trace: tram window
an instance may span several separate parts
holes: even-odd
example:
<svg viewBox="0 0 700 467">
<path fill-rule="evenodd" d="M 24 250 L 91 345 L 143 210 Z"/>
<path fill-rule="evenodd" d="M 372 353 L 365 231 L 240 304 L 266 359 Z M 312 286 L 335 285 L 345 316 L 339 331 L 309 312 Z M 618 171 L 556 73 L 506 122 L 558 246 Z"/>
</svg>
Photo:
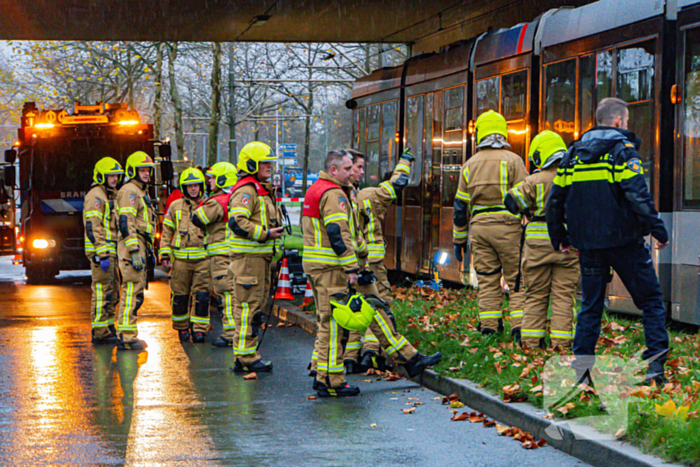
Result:
<svg viewBox="0 0 700 467">
<path fill-rule="evenodd" d="M 380 112 L 381 110 L 380 105 L 373 105 L 368 108 L 367 123 L 367 140 L 369 141 L 378 140 L 380 135 Z"/>
<path fill-rule="evenodd" d="M 596 106 L 604 98 L 612 96 L 613 61 L 613 53 L 610 49 L 610 51 L 599 52 L 597 55 L 597 66 L 596 89 L 596 99 L 597 97 Z"/>
<path fill-rule="evenodd" d="M 651 181 L 652 165 L 652 157 L 654 150 L 654 105 L 652 100 L 653 96 L 654 68 L 654 40 L 641 44 L 635 44 L 617 51 L 617 80 L 616 95 L 629 103 L 629 128 L 642 141 L 639 153 L 648 185 Z"/>
<path fill-rule="evenodd" d="M 463 116 L 464 86 L 458 87 L 446 90 L 444 95 L 445 103 L 445 131 L 461 130 L 462 126 Z"/>
<path fill-rule="evenodd" d="M 499 91 L 500 77 L 496 77 L 477 81 L 477 110 L 476 115 L 477 117 L 487 110 L 499 111 Z"/>
<path fill-rule="evenodd" d="M 406 135 L 406 139 L 405 146 L 410 149 L 416 160 L 411 170 L 409 185 L 418 185 L 422 176 L 423 156 L 423 124 L 424 116 L 423 112 L 424 108 L 423 95 L 412 97 L 407 100 L 406 122 L 405 121 Z"/>
<path fill-rule="evenodd" d="M 574 139 L 575 125 L 575 103 L 576 81 L 576 59 L 568 60 L 547 65 L 545 69 L 545 91 L 544 114 L 545 120 L 544 129 L 554 131 L 561 135 L 568 146 Z"/>
<path fill-rule="evenodd" d="M 379 160 L 380 152 L 379 141 L 375 141 L 371 142 L 368 142 L 366 152 L 367 159 L 365 167 L 366 186 L 376 186 L 381 182 L 379 172 Z"/>
<path fill-rule="evenodd" d="M 629 102 L 638 102 L 652 99 L 653 94 L 654 74 L 654 42 L 650 41 L 643 44 L 636 44 L 627 48 L 618 50 L 617 71 L 617 97 Z"/>
<path fill-rule="evenodd" d="M 595 72 L 596 68 L 595 55 L 580 57 L 579 66 L 579 95 L 580 117 L 580 130 L 575 136 L 576 139 L 582 134 L 595 126 L 596 95 L 596 91 Z"/>
<path fill-rule="evenodd" d="M 683 105 L 683 153 L 684 157 L 683 174 L 684 185 L 683 190 L 684 205 L 688 207 L 700 208 L 700 29 L 691 29 L 686 32 L 685 71 Z"/>
<path fill-rule="evenodd" d="M 358 139 L 358 143 L 357 150 L 363 153 L 365 152 L 366 136 L 366 108 L 359 109 L 359 124 Z"/>
<path fill-rule="evenodd" d="M 524 118 L 526 113 L 527 97 L 527 84 L 528 78 L 526 70 L 502 76 L 502 113 L 506 120 L 515 120 Z"/>
<path fill-rule="evenodd" d="M 395 133 L 396 127 L 397 101 L 391 101 L 383 104 L 383 117 L 382 140 L 382 150 L 380 160 L 380 169 L 379 173 L 381 177 L 393 168 L 396 149 Z"/>
</svg>

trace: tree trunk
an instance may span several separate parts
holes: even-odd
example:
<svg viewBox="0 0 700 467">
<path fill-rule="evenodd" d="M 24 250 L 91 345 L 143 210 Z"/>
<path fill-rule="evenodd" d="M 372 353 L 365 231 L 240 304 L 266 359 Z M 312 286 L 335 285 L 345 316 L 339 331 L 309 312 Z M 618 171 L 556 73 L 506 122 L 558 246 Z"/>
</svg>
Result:
<svg viewBox="0 0 700 467">
<path fill-rule="evenodd" d="M 208 148 L 207 163 L 210 167 L 217 162 L 218 150 L 219 123 L 221 116 L 221 69 L 222 49 L 220 41 L 213 44 L 213 61 L 211 77 L 212 95 L 210 118 L 208 132 Z"/>
<path fill-rule="evenodd" d="M 154 138 L 159 141 L 161 137 L 162 111 L 162 89 L 163 47 L 163 43 L 161 42 L 156 45 L 157 48 L 155 72 L 155 85 L 154 108 Z"/>
<path fill-rule="evenodd" d="M 235 48 L 234 43 L 229 43 L 229 57 L 228 80 L 228 90 L 229 94 L 228 111 L 229 141 L 228 145 L 229 157 L 229 162 L 233 163 L 237 163 L 237 148 L 236 133 L 235 110 L 235 76 L 234 72 Z"/>
<path fill-rule="evenodd" d="M 184 158 L 184 144 L 185 146 L 182 113 L 182 104 L 177 85 L 175 74 L 175 61 L 177 57 L 178 45 L 177 41 L 168 44 L 168 59 L 169 88 L 170 96 L 174 109 L 174 122 L 175 136 L 177 151 L 177 155 L 179 159 Z"/>
</svg>

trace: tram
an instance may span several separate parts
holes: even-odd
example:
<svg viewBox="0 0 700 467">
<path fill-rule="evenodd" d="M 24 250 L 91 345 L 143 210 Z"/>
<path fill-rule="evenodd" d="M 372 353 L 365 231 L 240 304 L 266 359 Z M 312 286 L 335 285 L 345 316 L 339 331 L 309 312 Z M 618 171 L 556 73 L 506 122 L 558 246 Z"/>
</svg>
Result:
<svg viewBox="0 0 700 467">
<path fill-rule="evenodd" d="M 490 109 L 500 112 L 508 121 L 508 138 L 513 150 L 526 161 L 530 141 L 540 130 L 554 130 L 569 144 L 593 126 L 596 104 L 605 97 L 618 97 L 629 103 L 629 128 L 643 141 L 640 152 L 649 189 L 671 235 L 672 248 L 652 253 L 670 316 L 680 322 L 699 325 L 700 221 L 700 0 L 678 0 L 672 4 L 657 0 L 602 0 L 582 7 L 552 9 L 529 22 L 494 31 L 447 46 L 438 53 L 416 55 L 397 67 L 381 69 L 356 81 L 348 107 L 353 110 L 353 145 L 368 156 L 365 186 L 377 185 L 394 165 L 405 146 L 417 157 L 410 182 L 399 203 L 386 214 L 387 269 L 399 274 L 427 274 L 433 269 L 432 258 L 444 251 L 450 260 L 438 269 L 442 280 L 468 283 L 468 264 L 460 264 L 453 256 L 452 229 L 453 203 L 460 167 L 475 151 L 474 123 L 479 114 Z M 640 314 L 617 276 L 608 288 L 609 308 L 617 311 Z"/>
</svg>

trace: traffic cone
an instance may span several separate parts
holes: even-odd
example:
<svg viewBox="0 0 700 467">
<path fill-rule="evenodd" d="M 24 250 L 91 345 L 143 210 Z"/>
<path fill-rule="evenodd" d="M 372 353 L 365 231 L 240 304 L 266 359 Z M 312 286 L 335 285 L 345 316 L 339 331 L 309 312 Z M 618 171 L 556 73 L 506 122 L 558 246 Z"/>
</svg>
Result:
<svg viewBox="0 0 700 467">
<path fill-rule="evenodd" d="M 12 263 L 14 265 L 18 265 L 22 264 L 22 243 L 19 237 L 16 237 L 16 245 L 15 249 L 16 253 L 13 258 Z"/>
<path fill-rule="evenodd" d="M 287 258 L 282 258 L 282 266 L 280 272 L 277 289 L 275 295 L 272 299 L 291 300 L 295 300 L 291 292 L 291 284 L 289 275 L 288 262 Z"/>
<path fill-rule="evenodd" d="M 300 308 L 304 309 L 313 303 L 314 303 L 314 298 L 312 289 L 309 281 L 307 279 L 307 282 L 303 303 Z"/>
</svg>

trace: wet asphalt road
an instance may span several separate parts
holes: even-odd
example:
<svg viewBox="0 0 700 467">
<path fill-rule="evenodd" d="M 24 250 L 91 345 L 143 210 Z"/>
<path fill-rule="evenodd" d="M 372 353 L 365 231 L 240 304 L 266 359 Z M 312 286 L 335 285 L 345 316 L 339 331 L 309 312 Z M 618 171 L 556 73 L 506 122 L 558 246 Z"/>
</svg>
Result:
<svg viewBox="0 0 700 467">
<path fill-rule="evenodd" d="M 312 336 L 298 328 L 271 328 L 261 349 L 265 357 L 274 361 L 275 369 L 271 374 L 260 374 L 257 381 L 246 381 L 229 370 L 233 363 L 232 351 L 199 344 L 180 344 L 169 320 L 169 290 L 164 277 L 152 284 L 140 313 L 139 334 L 150 344 L 146 352 L 117 352 L 113 346 L 94 347 L 90 342 L 89 309 L 89 273 L 77 272 L 60 276 L 53 286 L 25 286 L 22 267 L 10 266 L 8 258 L 0 258 L 0 465 L 121 465 L 366 466 L 571 466 L 584 464 L 549 447 L 526 452 L 518 443 L 478 424 L 450 421 L 451 412 L 434 399 L 438 395 L 409 381 L 381 382 L 362 376 L 349 376 L 349 381 L 360 385 L 363 391 L 360 397 L 337 400 L 306 400 L 313 392 L 305 370 L 312 347 Z M 417 399 L 423 402 L 411 416 L 401 412 Z"/>
</svg>

